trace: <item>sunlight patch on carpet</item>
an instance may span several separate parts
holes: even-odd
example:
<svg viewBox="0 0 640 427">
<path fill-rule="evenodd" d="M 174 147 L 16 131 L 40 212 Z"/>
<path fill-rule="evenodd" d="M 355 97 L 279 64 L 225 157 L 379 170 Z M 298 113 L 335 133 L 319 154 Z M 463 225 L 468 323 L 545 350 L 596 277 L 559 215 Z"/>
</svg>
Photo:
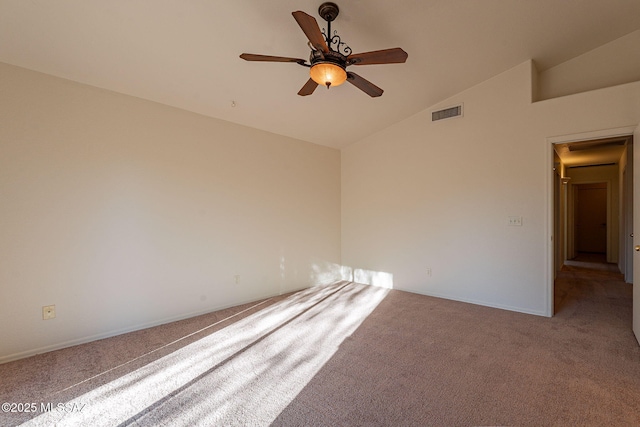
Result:
<svg viewBox="0 0 640 427">
<path fill-rule="evenodd" d="M 314 287 L 300 292 L 107 384 L 98 387 L 66 404 L 84 408 L 80 411 L 50 411 L 23 424 L 29 426 L 57 425 L 61 426 L 90 425 L 177 425 L 263 425 L 271 423 L 334 354 L 344 339 L 351 335 L 384 298 L 390 290 L 380 287 L 341 282 L 330 286 Z"/>
</svg>

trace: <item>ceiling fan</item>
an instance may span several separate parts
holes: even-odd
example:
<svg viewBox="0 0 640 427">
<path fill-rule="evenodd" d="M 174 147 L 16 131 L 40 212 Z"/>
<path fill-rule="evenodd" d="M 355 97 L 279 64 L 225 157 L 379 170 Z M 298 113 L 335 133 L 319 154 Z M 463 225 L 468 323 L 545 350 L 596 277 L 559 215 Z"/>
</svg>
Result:
<svg viewBox="0 0 640 427">
<path fill-rule="evenodd" d="M 293 16 L 309 40 L 308 44 L 311 49 L 309 61 L 297 58 L 242 53 L 239 58 L 249 61 L 276 62 L 291 62 L 310 68 L 310 78 L 298 93 L 301 97 L 312 94 L 318 85 L 324 85 L 328 88 L 339 85 L 347 81 L 372 97 L 382 96 L 383 90 L 354 72 L 346 71 L 347 66 L 360 65 L 404 63 L 409 55 L 400 48 L 387 49 L 353 54 L 351 48 L 343 42 L 337 32 L 331 33 L 331 22 L 339 15 L 339 8 L 335 3 L 327 2 L 321 4 L 318 10 L 319 15 L 327 22 L 327 33 L 321 30 L 315 18 L 301 11 L 292 12 Z"/>
</svg>

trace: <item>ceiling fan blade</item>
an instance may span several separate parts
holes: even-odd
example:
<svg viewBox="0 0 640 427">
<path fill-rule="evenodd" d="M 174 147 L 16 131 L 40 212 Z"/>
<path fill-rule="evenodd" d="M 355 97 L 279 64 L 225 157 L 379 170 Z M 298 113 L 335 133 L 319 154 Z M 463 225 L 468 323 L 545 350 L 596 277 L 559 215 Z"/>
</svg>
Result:
<svg viewBox="0 0 640 427">
<path fill-rule="evenodd" d="M 395 63 L 404 63 L 409 55 L 401 48 L 393 48 L 389 49 L 367 52 L 363 53 L 353 54 L 348 57 L 348 63 L 355 65 L 386 64 Z"/>
<path fill-rule="evenodd" d="M 301 89 L 298 93 L 298 95 L 303 96 L 311 95 L 314 91 L 318 85 L 314 80 L 310 78 Z"/>
<path fill-rule="evenodd" d="M 264 55 L 244 53 L 240 55 L 240 58 L 249 61 L 275 62 L 292 62 L 300 64 L 304 64 L 305 60 L 304 59 L 285 57 Z"/>
<path fill-rule="evenodd" d="M 307 37 L 313 47 L 326 53 L 329 49 L 326 43 L 325 39 L 315 18 L 301 11 L 296 11 L 291 13 Z"/>
<path fill-rule="evenodd" d="M 353 72 L 347 72 L 347 81 L 348 81 L 355 86 L 372 97 L 378 97 L 382 95 L 384 91 L 372 83 Z"/>
</svg>

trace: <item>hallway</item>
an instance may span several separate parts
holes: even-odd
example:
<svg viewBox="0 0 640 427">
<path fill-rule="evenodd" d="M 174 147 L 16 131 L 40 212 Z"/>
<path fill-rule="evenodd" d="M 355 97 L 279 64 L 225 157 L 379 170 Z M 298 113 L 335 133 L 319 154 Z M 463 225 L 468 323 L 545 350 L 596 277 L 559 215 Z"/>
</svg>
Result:
<svg viewBox="0 0 640 427">
<path fill-rule="evenodd" d="M 579 252 L 576 257 L 570 260 L 566 260 L 564 264 L 567 267 L 579 267 L 591 270 L 602 270 L 614 273 L 621 273 L 616 263 L 606 263 L 606 253 L 591 253 Z"/>
<path fill-rule="evenodd" d="M 563 318 L 570 318 L 576 311 L 580 312 L 583 321 L 587 318 L 595 322 L 605 322 L 619 328 L 624 328 L 632 335 L 632 285 L 624 282 L 624 277 L 619 271 L 617 265 L 606 263 L 596 255 L 588 254 L 581 254 L 573 260 L 568 260 L 558 273 L 555 282 L 555 293 L 554 316 L 559 316 Z"/>
</svg>

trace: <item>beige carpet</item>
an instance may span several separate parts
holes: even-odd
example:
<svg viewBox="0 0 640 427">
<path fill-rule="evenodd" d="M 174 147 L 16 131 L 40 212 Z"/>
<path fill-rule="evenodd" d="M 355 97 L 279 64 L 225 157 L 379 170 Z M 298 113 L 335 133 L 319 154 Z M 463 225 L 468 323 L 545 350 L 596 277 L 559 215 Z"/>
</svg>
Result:
<svg viewBox="0 0 640 427">
<path fill-rule="evenodd" d="M 483 425 L 640 425 L 640 349 L 631 331 L 631 285 L 623 284 L 620 274 L 567 266 L 556 283 L 556 317 L 545 318 L 350 283 L 339 283 L 104 340 L 0 365 L 0 402 L 36 403 L 37 411 L 29 413 L 0 413 L 0 425 L 199 425 L 366 426 Z M 55 408 L 43 414 L 41 404 L 52 404 Z"/>
<path fill-rule="evenodd" d="M 598 253 L 589 253 L 579 252 L 574 259 L 565 261 L 565 266 L 580 267 L 595 270 L 603 270 L 617 273 L 621 273 L 616 263 L 607 263 L 606 258 L 606 254 Z"/>
</svg>

